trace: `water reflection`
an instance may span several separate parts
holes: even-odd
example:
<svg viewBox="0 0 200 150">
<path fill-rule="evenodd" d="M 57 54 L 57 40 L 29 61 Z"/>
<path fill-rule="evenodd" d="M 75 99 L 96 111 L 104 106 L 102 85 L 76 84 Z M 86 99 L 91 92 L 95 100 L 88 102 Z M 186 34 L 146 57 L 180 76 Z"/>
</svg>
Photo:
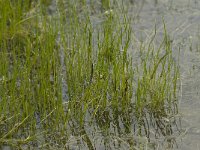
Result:
<svg viewBox="0 0 200 150">
<path fill-rule="evenodd" d="M 69 123 L 70 128 L 72 137 L 78 137 L 74 139 L 79 148 L 84 149 L 91 149 L 89 150 L 98 149 L 129 149 L 146 148 L 157 149 L 161 144 L 168 148 L 173 148 L 176 144 L 176 138 L 177 132 L 179 135 L 179 128 L 177 124 L 180 123 L 178 117 L 173 116 L 169 117 L 166 113 L 156 112 L 155 113 L 149 112 L 145 112 L 138 116 L 135 111 L 134 104 L 128 110 L 122 111 L 116 108 L 110 108 L 103 110 L 98 111 L 95 116 L 92 112 L 88 112 L 86 120 L 83 125 L 78 124 L 79 120 L 73 118 Z"/>
</svg>

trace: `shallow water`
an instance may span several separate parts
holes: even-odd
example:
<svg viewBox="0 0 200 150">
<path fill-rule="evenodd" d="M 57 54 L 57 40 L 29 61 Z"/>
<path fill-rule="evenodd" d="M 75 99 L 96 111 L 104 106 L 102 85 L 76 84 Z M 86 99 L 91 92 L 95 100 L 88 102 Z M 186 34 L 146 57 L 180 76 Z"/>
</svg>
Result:
<svg viewBox="0 0 200 150">
<path fill-rule="evenodd" d="M 181 138 L 177 138 L 176 143 L 175 149 L 187 150 L 200 149 L 200 119 L 199 115 L 200 111 L 200 97 L 199 93 L 200 85 L 200 55 L 199 46 L 200 36 L 199 32 L 200 18 L 200 1 L 194 0 L 175 0 L 177 1 L 169 0 L 149 0 L 141 1 L 137 0 L 139 1 L 135 1 L 135 6 L 141 7 L 135 19 L 133 27 L 135 31 L 137 39 L 145 40 L 150 34 L 154 29 L 154 25 L 161 29 L 157 31 L 158 35 L 162 35 L 163 32 L 162 29 L 163 24 L 162 19 L 164 18 L 165 23 L 170 36 L 172 40 L 173 53 L 177 55 L 180 47 L 180 63 L 179 61 L 181 72 L 181 81 L 179 105 L 179 112 L 181 116 L 182 130 L 185 132 Z M 134 15 L 134 9 L 128 13 Z M 141 36 L 141 30 L 144 33 Z"/>
</svg>

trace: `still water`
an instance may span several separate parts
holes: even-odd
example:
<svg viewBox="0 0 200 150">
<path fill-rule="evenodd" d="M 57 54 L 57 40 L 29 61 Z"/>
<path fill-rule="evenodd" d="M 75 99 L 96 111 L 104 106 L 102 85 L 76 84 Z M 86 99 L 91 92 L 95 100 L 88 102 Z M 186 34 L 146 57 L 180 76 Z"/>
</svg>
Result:
<svg viewBox="0 0 200 150">
<path fill-rule="evenodd" d="M 163 22 L 162 19 L 164 18 L 165 23 L 170 36 L 172 40 L 172 45 L 174 54 L 177 55 L 180 48 L 179 62 L 181 71 L 181 84 L 180 89 L 178 109 L 181 116 L 181 129 L 183 134 L 180 134 L 180 137 L 176 136 L 176 144 L 172 149 L 191 150 L 196 149 L 194 150 L 200 149 L 200 143 L 199 145 L 200 137 L 200 97 L 199 93 L 200 85 L 200 31 L 200 1 L 196 0 L 147 0 L 141 1 L 137 0 L 133 1 L 134 5 L 132 11 L 129 12 L 135 19 L 133 26 L 137 38 L 143 40 L 148 37 L 151 33 L 156 25 L 158 28 L 163 26 Z M 160 30 L 158 29 L 157 33 L 162 36 L 163 32 L 161 27 Z M 157 149 L 165 149 L 161 147 Z"/>
</svg>

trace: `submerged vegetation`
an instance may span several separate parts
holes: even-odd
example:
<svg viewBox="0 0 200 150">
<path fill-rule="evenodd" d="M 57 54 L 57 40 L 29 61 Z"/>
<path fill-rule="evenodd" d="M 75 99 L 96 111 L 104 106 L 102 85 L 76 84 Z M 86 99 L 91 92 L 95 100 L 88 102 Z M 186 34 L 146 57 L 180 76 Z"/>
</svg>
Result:
<svg viewBox="0 0 200 150">
<path fill-rule="evenodd" d="M 105 149 L 122 148 L 131 148 L 144 147 L 146 143 L 151 143 L 151 137 L 169 137 L 173 135 L 174 127 L 176 123 L 175 116 L 178 112 L 176 104 L 177 100 L 176 94 L 179 75 L 179 68 L 172 55 L 172 46 L 163 21 L 165 35 L 159 47 L 155 47 L 153 43 L 156 33 L 148 44 L 140 42 L 140 47 L 134 47 L 133 32 L 131 26 L 131 19 L 124 4 L 113 3 L 108 0 L 103 0 L 98 3 L 94 3 L 94 1 L 63 1 L 65 0 L 52 1 L 0 0 L 0 121 L 0 146 L 9 146 L 20 149 L 26 149 L 36 147 L 40 148 L 55 149 L 63 148 L 70 149 L 75 146 L 80 148 L 85 147 L 89 149 L 94 149 L 103 143 Z M 54 14 L 49 15 L 48 11 L 52 4 L 56 8 Z M 173 138 L 166 140 L 169 145 L 174 143 Z M 111 143 L 115 143 L 114 147 L 111 147 Z M 138 57 L 131 57 L 134 55 Z"/>
</svg>

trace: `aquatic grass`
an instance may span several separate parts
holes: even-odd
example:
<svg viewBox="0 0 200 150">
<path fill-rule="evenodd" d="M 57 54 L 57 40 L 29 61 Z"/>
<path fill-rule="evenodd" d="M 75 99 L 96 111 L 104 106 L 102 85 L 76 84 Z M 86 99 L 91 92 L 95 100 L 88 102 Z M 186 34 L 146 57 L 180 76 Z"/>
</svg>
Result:
<svg viewBox="0 0 200 150">
<path fill-rule="evenodd" d="M 110 5 L 111 1 L 109 0 L 101 0 L 102 7 L 104 10 L 108 10 L 110 7 Z"/>
<path fill-rule="evenodd" d="M 144 131 L 147 133 L 142 133 L 143 128 L 144 129 L 148 129 L 151 125 L 158 129 L 157 134 L 160 134 L 164 136 L 172 134 L 172 130 L 170 126 L 166 126 L 169 122 L 171 117 L 172 117 L 178 113 L 176 91 L 178 82 L 179 72 L 178 64 L 174 60 L 172 54 L 172 48 L 170 40 L 167 34 L 165 24 L 164 25 L 164 31 L 165 35 L 163 41 L 156 51 L 150 40 L 150 44 L 145 51 L 145 46 L 141 46 L 143 55 L 144 55 L 141 61 L 141 67 L 137 68 L 139 75 L 137 81 L 137 85 L 135 103 L 136 103 L 135 108 L 135 112 L 138 120 L 142 125 L 139 134 L 142 135 L 142 134 L 150 136 L 148 130 Z M 151 118 L 146 120 L 147 115 Z M 151 37 L 155 39 L 155 36 Z"/>
<path fill-rule="evenodd" d="M 150 125 L 160 129 L 161 134 L 165 135 L 173 132 L 165 133 L 165 126 L 169 123 L 163 124 L 162 121 L 168 119 L 168 115 L 176 113 L 177 109 L 175 105 L 176 97 L 176 90 L 171 91 L 171 88 L 176 89 L 178 73 L 178 69 L 172 58 L 170 42 L 167 38 L 167 33 L 165 29 L 165 35 L 163 42 L 158 49 L 153 49 L 151 43 L 148 46 L 148 50 L 147 54 L 142 54 L 144 58 L 142 61 L 143 71 L 138 73 L 139 78 L 135 79 L 132 64 L 132 60 L 128 56 L 128 50 L 131 38 L 130 34 L 131 30 L 127 22 L 121 24 L 117 24 L 114 22 L 121 19 L 116 15 L 115 9 L 112 13 L 106 15 L 101 29 L 101 27 L 96 30 L 92 27 L 90 21 L 85 23 L 80 22 L 78 17 L 73 20 L 73 28 L 76 32 L 69 37 L 74 37 L 72 44 L 67 40 L 68 44 L 66 46 L 66 72 L 69 94 L 70 95 L 68 108 L 73 119 L 80 123 L 80 128 L 85 125 L 84 120 L 91 120 L 87 114 L 88 112 L 96 122 L 102 131 L 109 131 L 109 124 L 112 120 L 108 119 L 113 115 L 109 112 L 115 113 L 118 115 L 131 111 L 135 112 L 137 123 L 137 127 L 146 133 L 140 136 L 149 136 L 149 125 L 152 120 L 160 120 L 153 123 Z M 91 45 L 91 40 L 93 36 L 93 41 L 96 41 L 97 47 Z M 137 86 L 134 90 L 133 83 L 136 80 Z M 85 25 L 89 28 L 79 29 Z M 135 90 L 136 96 L 134 100 L 133 93 Z M 91 54 L 95 54 L 92 58 Z M 174 75 L 173 80 L 170 79 Z M 171 130 L 169 127 L 166 130 Z M 146 118 L 149 116 L 150 120 Z M 126 21 L 126 16 L 124 18 Z"/>
<path fill-rule="evenodd" d="M 58 77 L 59 67 L 59 57 L 56 51 L 56 42 L 57 30 L 51 26 L 45 17 L 43 19 L 41 23 L 35 15 L 28 18 L 27 19 L 24 11 L 29 11 L 25 9 L 22 9 L 28 4 L 19 0 L 14 2 L 8 1 L 1 1 L 1 15 L 3 16 L 1 22 L 1 40 L 0 44 L 1 60 L 0 77 L 1 75 L 1 93 L 0 97 L 1 109 L 1 114 L 8 118 L 14 114 L 19 114 L 4 125 L 7 128 L 3 128 L 5 133 L 2 133 L 0 137 L 0 142 L 4 143 L 10 139 L 4 140 L 8 135 L 11 139 L 15 137 L 20 139 L 16 141 L 20 141 L 23 136 L 34 136 L 37 125 L 42 126 L 41 127 L 49 122 L 57 122 L 62 113 L 54 115 L 54 109 L 61 110 L 60 107 L 62 103 L 62 98 L 60 95 L 60 78 Z M 50 120 L 50 119 L 52 114 L 55 118 Z M 24 132 L 25 129 L 30 132 Z M 20 124 L 20 126 L 16 126 L 16 124 Z"/>
<path fill-rule="evenodd" d="M 169 41 L 166 29 L 163 42 L 158 49 L 154 49 L 151 43 L 141 46 L 140 66 L 135 66 L 133 62 L 131 45 L 133 41 L 132 36 L 131 20 L 127 14 L 127 10 L 116 5 L 112 4 L 112 11 L 110 1 L 100 1 L 106 12 L 99 15 L 93 14 L 103 21 L 99 23 L 95 24 L 91 18 L 92 12 L 83 9 L 89 8 L 91 4 L 84 1 L 58 1 L 56 17 L 47 15 L 47 7 L 51 5 L 50 1 L 38 1 L 34 3 L 25 2 L 21 0 L 13 2 L 4 0 L 0 2 L 0 44 L 0 84 L 0 127 L 0 145 L 8 144 L 17 147 L 26 145 L 47 148 L 53 147 L 60 148 L 65 147 L 71 136 L 73 136 L 85 143 L 89 149 L 94 149 L 93 141 L 87 130 L 88 126 L 93 126 L 99 130 L 106 145 L 113 140 L 108 137 L 115 137 L 119 141 L 128 135 L 137 134 L 137 136 L 145 136 L 150 137 L 150 133 L 149 128 L 160 129 L 159 133 L 165 135 L 169 135 L 173 132 L 169 122 L 164 122 L 163 119 L 167 120 L 170 115 L 177 113 L 176 102 L 176 92 L 179 73 L 178 68 L 172 57 L 171 43 Z M 137 146 L 137 142 L 132 141 L 129 139 L 124 143 L 129 143 L 131 148 Z M 54 143 L 59 143 L 60 147 Z M 67 97 L 63 97 L 64 93 Z"/>
<path fill-rule="evenodd" d="M 112 97 L 112 94 L 117 93 L 113 90 L 121 90 L 114 85 L 113 89 L 109 88 L 110 84 L 122 84 L 123 88 L 127 90 L 125 86 L 128 86 L 125 77 L 120 81 L 123 83 L 118 83 L 117 74 L 121 74 L 118 70 L 122 69 L 124 72 L 123 76 L 127 74 L 128 70 L 132 68 L 126 64 L 126 59 L 127 45 L 122 54 L 121 47 L 120 43 L 122 43 L 123 36 L 122 30 L 120 26 L 115 28 L 112 14 L 109 15 L 111 16 L 107 16 L 104 24 L 102 29 L 99 29 L 96 34 L 97 34 L 97 41 L 98 49 L 93 49 L 96 48 L 93 44 L 94 39 L 92 29 L 89 21 L 82 25 L 86 27 L 83 30 L 79 28 L 81 23 L 76 26 L 77 18 L 73 21 L 73 28 L 75 28 L 76 34 L 71 36 L 74 37 L 73 42 L 77 42 L 72 45 L 66 46 L 64 47 L 71 47 L 66 49 L 68 52 L 64 53 L 67 55 L 66 62 L 66 69 L 68 88 L 69 95 L 73 95 L 77 96 L 80 95 L 80 98 L 77 99 L 81 100 L 84 96 L 84 91 L 88 91 L 88 87 L 91 93 L 87 93 L 92 95 L 93 88 L 97 98 L 98 97 L 101 97 L 102 99 L 100 103 L 98 102 L 97 106 L 103 107 L 107 107 L 107 103 L 114 103 L 111 99 L 110 102 L 106 101 L 108 96 Z M 73 103 L 73 100 L 68 100 L 72 103 Z M 80 33 L 81 37 L 76 33 Z M 91 97 L 89 99 L 97 99 Z M 71 64 L 75 62 L 77 64 Z M 124 90 L 124 94 L 127 92 Z M 115 102 L 116 105 L 119 102 Z M 94 106 L 97 104 L 91 104 Z M 86 22 L 88 19 L 86 17 Z M 74 101 L 77 103 L 77 100 Z M 130 37 L 128 40 L 130 41 Z M 126 44 L 128 45 L 128 41 Z M 95 110 L 96 113 L 96 107 Z"/>
</svg>

